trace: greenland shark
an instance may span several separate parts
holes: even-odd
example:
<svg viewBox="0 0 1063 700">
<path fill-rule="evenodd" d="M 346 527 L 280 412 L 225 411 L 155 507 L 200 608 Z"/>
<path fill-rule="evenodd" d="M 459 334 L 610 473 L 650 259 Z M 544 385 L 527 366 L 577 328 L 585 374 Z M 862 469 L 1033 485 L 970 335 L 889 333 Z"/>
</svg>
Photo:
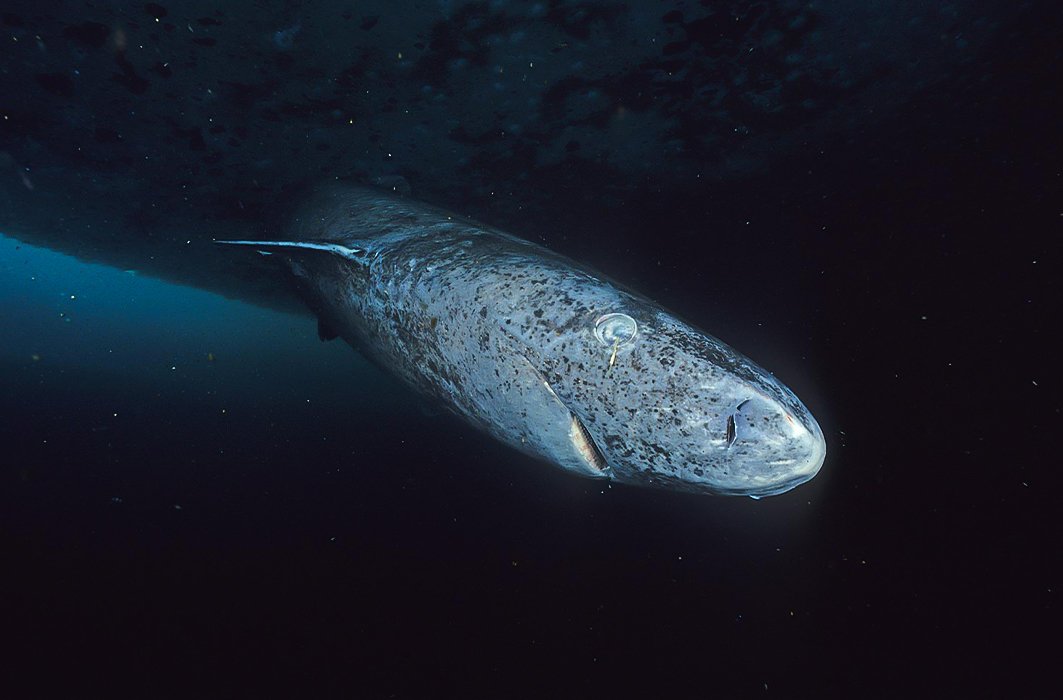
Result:
<svg viewBox="0 0 1063 700">
<path fill-rule="evenodd" d="M 714 216 L 737 221 L 759 206 L 768 218 L 788 222 L 793 201 L 834 191 L 829 181 L 806 177 L 845 163 L 872 161 L 906 110 L 926 99 L 963 104 L 978 78 L 972 67 L 1008 54 L 1015 21 L 1031 10 L 1005 2 L 989 16 L 980 6 L 943 13 L 917 2 L 900 22 L 893 7 L 828 2 L 632 3 L 561 0 L 544 3 L 447 2 L 263 3 L 250 0 L 125 3 L 5 1 L 0 20 L 5 46 L 0 93 L 19 96 L 0 108 L 0 233 L 53 250 L 273 308 L 316 312 L 326 335 L 338 333 L 409 383 L 501 439 L 548 461 L 589 476 L 723 493 L 772 494 L 812 476 L 823 459 L 822 433 L 794 395 L 754 363 L 638 295 L 546 250 L 410 201 L 354 189 L 329 190 L 286 229 L 276 225 L 308 185 L 327 178 L 359 182 L 398 175 L 417 187 L 417 196 L 526 233 L 561 221 L 579 236 L 642 237 L 664 215 L 686 223 Z M 214 238 L 250 242 L 271 256 L 220 254 Z M 692 246 L 702 239 L 696 222 L 668 234 L 668 241 Z M 276 278 L 287 273 L 300 284 L 303 301 Z M 962 52 L 941 43 L 952 36 Z"/>
<path fill-rule="evenodd" d="M 422 394 L 434 398 L 473 425 L 515 448 L 581 476 L 695 492 L 760 497 L 782 493 L 814 477 L 825 459 L 825 440 L 816 420 L 794 394 L 769 373 L 717 339 L 685 323 L 656 304 L 543 247 L 409 199 L 362 187 L 333 183 L 319 188 L 296 213 L 278 240 L 217 240 L 219 244 L 249 247 L 283 262 L 318 319 L 322 339 L 340 337 Z"/>
</svg>

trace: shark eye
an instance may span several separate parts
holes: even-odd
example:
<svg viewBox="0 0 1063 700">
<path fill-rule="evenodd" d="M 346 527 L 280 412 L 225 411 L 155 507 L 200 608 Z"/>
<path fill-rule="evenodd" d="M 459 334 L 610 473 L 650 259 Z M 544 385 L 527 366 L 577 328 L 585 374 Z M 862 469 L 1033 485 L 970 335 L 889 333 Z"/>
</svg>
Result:
<svg viewBox="0 0 1063 700">
<path fill-rule="evenodd" d="M 638 328 L 635 320 L 626 314 L 618 313 L 611 313 L 599 317 L 595 322 L 594 332 L 596 337 L 604 346 L 611 347 L 622 345 L 632 341 L 636 335 Z"/>
</svg>

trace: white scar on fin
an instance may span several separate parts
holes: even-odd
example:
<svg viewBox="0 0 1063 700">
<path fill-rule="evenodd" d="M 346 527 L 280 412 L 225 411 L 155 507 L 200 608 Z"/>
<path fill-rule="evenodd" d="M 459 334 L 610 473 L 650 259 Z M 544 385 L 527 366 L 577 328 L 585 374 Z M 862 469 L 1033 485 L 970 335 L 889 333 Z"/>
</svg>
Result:
<svg viewBox="0 0 1063 700">
<path fill-rule="evenodd" d="M 553 399 L 557 401 L 570 414 L 569 440 L 576 452 L 589 468 L 603 474 L 607 465 L 597 448 L 593 443 L 585 427 L 580 420 L 560 399 L 550 384 L 526 358 L 524 358 L 537 376 Z"/>
<path fill-rule="evenodd" d="M 304 241 L 267 241 L 245 240 L 214 240 L 216 244 L 231 245 L 238 245 L 262 248 L 295 248 L 315 250 L 331 253 L 349 259 L 354 260 L 366 252 L 362 249 L 348 247 L 333 243 L 308 242 Z M 259 250 L 259 252 L 268 254 L 268 251 Z"/>
<path fill-rule="evenodd" d="M 589 467 L 604 474 L 607 464 L 591 440 L 586 428 L 576 415 L 572 413 L 569 434 L 569 439 L 576 451 Z"/>
<path fill-rule="evenodd" d="M 517 353 L 548 393 L 551 398 L 567 413 L 569 418 L 568 437 L 569 443 L 585 466 L 589 468 L 589 474 L 597 476 L 608 476 L 607 463 L 590 436 L 586 428 L 576 414 L 572 412 L 557 394 L 549 382 L 528 358 L 522 353 Z"/>
<path fill-rule="evenodd" d="M 576 452 L 590 468 L 599 472 L 604 472 L 605 462 L 598 450 L 594 445 L 585 427 L 580 420 L 560 399 L 547 380 L 532 365 L 532 368 L 550 395 L 568 411 L 570 415 L 569 439 Z"/>
</svg>

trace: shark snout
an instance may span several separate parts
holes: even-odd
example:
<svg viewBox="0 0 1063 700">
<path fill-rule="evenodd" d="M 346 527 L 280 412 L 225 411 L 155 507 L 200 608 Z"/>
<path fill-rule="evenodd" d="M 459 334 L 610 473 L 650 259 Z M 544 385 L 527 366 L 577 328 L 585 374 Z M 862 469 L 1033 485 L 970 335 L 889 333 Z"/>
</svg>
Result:
<svg viewBox="0 0 1063 700">
<path fill-rule="evenodd" d="M 754 396 L 743 400 L 736 406 L 729 419 L 729 440 L 732 444 L 746 440 L 767 441 L 774 443 L 784 443 L 789 440 L 798 439 L 810 431 L 784 407 L 775 401 L 761 396 Z"/>
<path fill-rule="evenodd" d="M 739 402 L 727 420 L 726 451 L 734 456 L 738 474 L 744 474 L 748 483 L 743 492 L 750 496 L 757 497 L 782 493 L 814 477 L 823 464 L 826 448 L 822 431 L 810 413 L 801 405 L 789 406 L 761 394 L 755 394 Z"/>
</svg>

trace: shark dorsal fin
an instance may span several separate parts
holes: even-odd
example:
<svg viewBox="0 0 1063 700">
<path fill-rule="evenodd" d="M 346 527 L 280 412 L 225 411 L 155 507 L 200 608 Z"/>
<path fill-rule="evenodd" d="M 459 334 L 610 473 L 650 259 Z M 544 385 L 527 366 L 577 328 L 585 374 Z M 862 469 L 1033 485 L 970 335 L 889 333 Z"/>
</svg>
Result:
<svg viewBox="0 0 1063 700">
<path fill-rule="evenodd" d="M 336 255 L 352 260 L 359 260 L 365 255 L 366 251 L 360 248 L 322 241 L 267 241 L 245 240 L 216 240 L 215 243 L 223 245 L 235 245 L 252 247 L 262 253 L 270 253 L 275 251 L 297 249 L 319 251 Z"/>
</svg>

